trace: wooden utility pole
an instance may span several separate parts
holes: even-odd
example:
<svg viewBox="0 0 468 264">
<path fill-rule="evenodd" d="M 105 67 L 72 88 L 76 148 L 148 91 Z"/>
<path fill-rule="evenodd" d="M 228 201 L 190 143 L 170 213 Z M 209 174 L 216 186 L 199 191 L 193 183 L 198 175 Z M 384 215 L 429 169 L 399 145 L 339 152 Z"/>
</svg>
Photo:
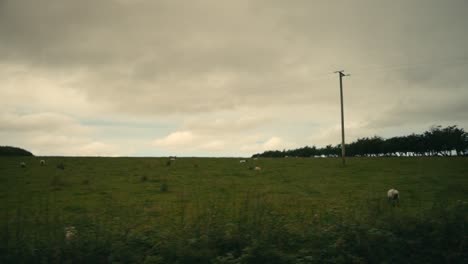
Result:
<svg viewBox="0 0 468 264">
<path fill-rule="evenodd" d="M 343 98 L 342 77 L 349 76 L 349 74 L 345 74 L 343 73 L 344 71 L 342 70 L 340 71 L 334 72 L 339 74 L 340 86 L 340 92 L 341 112 L 341 127 L 342 141 L 341 145 L 342 155 L 342 161 L 344 167 L 346 163 L 345 160 L 345 141 L 344 122 L 344 115 Z"/>
</svg>

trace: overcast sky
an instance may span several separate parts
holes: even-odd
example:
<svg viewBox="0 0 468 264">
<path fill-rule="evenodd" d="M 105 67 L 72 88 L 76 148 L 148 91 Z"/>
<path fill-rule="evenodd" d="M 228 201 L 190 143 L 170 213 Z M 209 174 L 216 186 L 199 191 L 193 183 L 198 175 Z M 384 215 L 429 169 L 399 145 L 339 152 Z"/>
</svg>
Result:
<svg viewBox="0 0 468 264">
<path fill-rule="evenodd" d="M 346 138 L 349 142 L 359 137 L 377 135 L 387 137 L 421 132 L 436 124 L 447 125 L 455 124 L 468 130 L 468 1 L 464 0 L 365 0 L 355 1 L 341 0 L 240 0 L 232 1 L 210 0 L 0 0 L 0 145 L 11 145 L 25 148 L 37 155 L 177 156 L 248 156 L 265 150 L 340 143 L 339 80 L 335 70 L 344 70 L 352 75 L 344 79 Z"/>
</svg>

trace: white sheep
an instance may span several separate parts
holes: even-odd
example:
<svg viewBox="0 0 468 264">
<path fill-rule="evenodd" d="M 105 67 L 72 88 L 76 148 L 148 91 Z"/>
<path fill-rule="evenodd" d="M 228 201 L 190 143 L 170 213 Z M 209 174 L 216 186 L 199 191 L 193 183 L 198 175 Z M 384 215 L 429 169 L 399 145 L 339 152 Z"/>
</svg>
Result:
<svg viewBox="0 0 468 264">
<path fill-rule="evenodd" d="M 262 168 L 257 166 L 253 169 L 256 171 L 260 171 L 261 169 Z"/>
<path fill-rule="evenodd" d="M 43 166 L 46 164 L 45 160 L 40 160 L 40 165 Z"/>
<path fill-rule="evenodd" d="M 26 167 L 26 163 L 24 162 L 20 162 L 20 166 L 21 168 L 25 168 Z"/>
<path fill-rule="evenodd" d="M 387 198 L 389 202 L 391 202 L 394 206 L 398 204 L 399 204 L 399 191 L 395 189 L 391 188 L 393 189 L 388 190 L 387 194 Z"/>
<path fill-rule="evenodd" d="M 239 163 L 246 163 L 246 160 L 240 160 Z"/>
<path fill-rule="evenodd" d="M 73 226 L 68 226 L 64 228 L 65 233 L 65 237 L 66 241 L 70 241 L 74 239 L 77 234 L 77 231 L 75 227 Z"/>
</svg>

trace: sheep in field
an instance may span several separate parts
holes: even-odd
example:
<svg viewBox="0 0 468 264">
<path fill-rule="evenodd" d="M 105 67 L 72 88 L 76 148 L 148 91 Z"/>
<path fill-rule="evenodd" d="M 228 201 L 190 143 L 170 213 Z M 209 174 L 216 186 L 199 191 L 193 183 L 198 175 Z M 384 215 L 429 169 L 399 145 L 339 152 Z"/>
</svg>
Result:
<svg viewBox="0 0 468 264">
<path fill-rule="evenodd" d="M 387 194 L 387 198 L 389 202 L 391 202 L 393 206 L 398 205 L 399 203 L 399 191 L 395 189 L 391 188 L 393 189 L 388 190 Z"/>
<path fill-rule="evenodd" d="M 40 160 L 40 165 L 43 166 L 46 164 L 45 160 Z"/>
<path fill-rule="evenodd" d="M 246 163 L 246 160 L 240 160 L 239 163 Z"/>
<path fill-rule="evenodd" d="M 75 227 L 73 226 L 68 226 L 64 228 L 65 233 L 65 237 L 66 241 L 70 241 L 74 239 L 77 234 L 77 231 Z"/>
<path fill-rule="evenodd" d="M 26 163 L 25 162 L 21 162 L 20 165 L 21 168 L 25 168 L 26 167 Z"/>
<path fill-rule="evenodd" d="M 256 171 L 261 171 L 261 167 L 256 166 L 254 169 Z"/>
</svg>

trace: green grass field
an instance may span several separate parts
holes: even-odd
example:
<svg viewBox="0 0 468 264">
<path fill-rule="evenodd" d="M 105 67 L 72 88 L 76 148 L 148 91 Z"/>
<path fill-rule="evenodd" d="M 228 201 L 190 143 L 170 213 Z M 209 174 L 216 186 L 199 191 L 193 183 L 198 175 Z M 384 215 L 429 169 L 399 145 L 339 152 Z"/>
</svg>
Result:
<svg viewBox="0 0 468 264">
<path fill-rule="evenodd" d="M 14 158 L 0 158 L 0 262 L 11 263 L 64 263 L 257 263 L 467 263 L 468 233 L 468 158 L 350 158 L 346 167 L 341 167 L 341 159 L 310 159 L 304 158 L 250 160 L 242 164 L 235 158 L 179 158 L 168 166 L 166 158 L 45 158 L 47 166 L 40 166 L 38 157 Z M 391 188 L 400 190 L 401 200 L 398 207 L 393 207 L 386 201 L 386 191 Z M 65 241 L 63 229 L 67 226 L 75 226 L 78 234 L 70 241 Z M 66 166 L 64 170 L 55 168 L 60 162 Z M 261 171 L 249 170 L 253 166 L 261 166 Z M 28 163 L 26 169 L 19 166 L 21 161 Z"/>
</svg>

